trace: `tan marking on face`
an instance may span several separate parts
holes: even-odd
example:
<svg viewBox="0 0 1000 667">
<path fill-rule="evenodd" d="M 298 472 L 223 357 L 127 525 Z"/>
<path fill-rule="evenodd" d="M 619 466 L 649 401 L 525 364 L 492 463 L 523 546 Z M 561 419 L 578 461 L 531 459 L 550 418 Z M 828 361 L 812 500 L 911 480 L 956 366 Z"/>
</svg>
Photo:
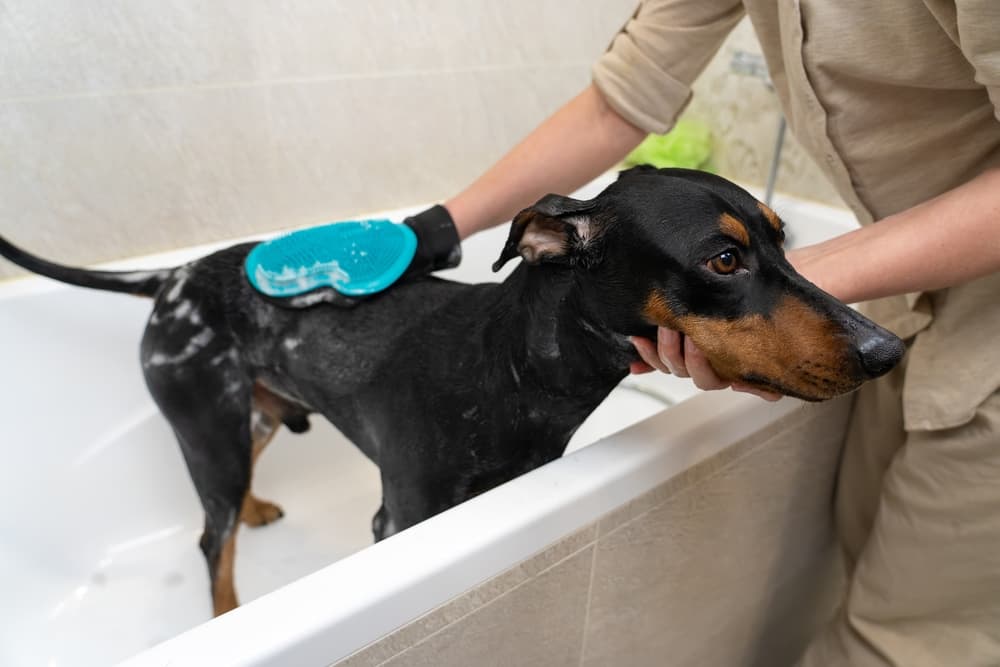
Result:
<svg viewBox="0 0 1000 667">
<path fill-rule="evenodd" d="M 643 313 L 646 320 L 651 324 L 664 327 L 676 329 L 678 321 L 667 301 L 663 294 L 653 290 L 649 295 L 645 304 Z"/>
<path fill-rule="evenodd" d="M 782 228 L 782 224 L 780 219 L 777 214 L 764 203 L 758 201 L 757 204 L 762 213 L 767 219 L 771 225 L 776 231 L 780 232 Z"/>
<path fill-rule="evenodd" d="M 228 539 L 223 545 L 212 582 L 212 588 L 213 610 L 214 616 L 218 616 L 234 609 L 238 606 L 233 577 L 234 569 L 235 547 L 236 528 L 234 527 Z"/>
<path fill-rule="evenodd" d="M 749 247 L 750 243 L 750 238 L 746 226 L 740 221 L 728 213 L 724 213 L 720 218 L 719 225 L 724 234 L 736 240 L 745 247 Z"/>
<path fill-rule="evenodd" d="M 755 314 L 732 320 L 712 318 L 695 315 L 675 316 L 663 295 L 653 292 L 646 301 L 644 313 L 650 323 L 680 331 L 690 338 L 705 355 L 718 375 L 725 381 L 740 381 L 773 391 L 780 389 L 813 400 L 826 399 L 854 389 L 861 383 L 861 377 L 853 358 L 855 353 L 834 324 L 797 299 L 786 295 L 769 317 Z"/>
</svg>

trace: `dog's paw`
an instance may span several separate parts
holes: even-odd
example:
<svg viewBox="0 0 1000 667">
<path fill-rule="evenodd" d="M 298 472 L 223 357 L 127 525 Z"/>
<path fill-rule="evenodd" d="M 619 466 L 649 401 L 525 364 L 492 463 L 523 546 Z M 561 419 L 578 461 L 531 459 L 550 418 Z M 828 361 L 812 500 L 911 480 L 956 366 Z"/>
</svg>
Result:
<svg viewBox="0 0 1000 667">
<path fill-rule="evenodd" d="M 260 527 L 274 522 L 283 517 L 284 513 L 280 506 L 271 502 L 259 499 L 248 493 L 244 501 L 240 517 L 243 522 L 249 526 L 254 527 Z"/>
</svg>

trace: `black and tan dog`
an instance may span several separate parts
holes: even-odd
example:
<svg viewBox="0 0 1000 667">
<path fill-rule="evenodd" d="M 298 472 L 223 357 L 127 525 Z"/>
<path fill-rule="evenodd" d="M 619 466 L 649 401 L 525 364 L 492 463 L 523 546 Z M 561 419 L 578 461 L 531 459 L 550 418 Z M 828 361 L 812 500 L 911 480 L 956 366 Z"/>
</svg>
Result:
<svg viewBox="0 0 1000 667">
<path fill-rule="evenodd" d="M 470 285 L 429 278 L 402 283 L 352 309 L 323 305 L 301 311 L 278 308 L 259 296 L 243 277 L 243 261 L 253 244 L 236 245 L 175 269 L 150 272 L 99 272 L 64 267 L 36 258 L 0 239 L 0 253 L 29 270 L 72 284 L 154 297 L 156 302 L 141 343 L 141 360 L 148 388 L 175 432 L 206 515 L 201 547 L 208 562 L 216 614 L 237 606 L 232 575 L 236 524 L 263 525 L 282 516 L 277 505 L 253 497 L 250 488 L 254 461 L 282 423 L 297 433 L 308 428 L 308 414 L 322 413 L 380 467 L 384 497 L 372 523 L 378 540 L 560 456 L 574 431 L 619 382 L 637 356 L 627 336 L 654 337 L 656 325 L 670 326 L 693 338 L 722 377 L 808 400 L 821 400 L 846 392 L 890 369 L 902 357 L 902 341 L 802 279 L 784 259 L 782 223 L 774 213 L 743 190 L 722 178 L 693 171 L 634 169 L 589 202 L 551 194 L 516 216 L 496 268 L 519 254 L 525 261 L 501 284 Z"/>
</svg>

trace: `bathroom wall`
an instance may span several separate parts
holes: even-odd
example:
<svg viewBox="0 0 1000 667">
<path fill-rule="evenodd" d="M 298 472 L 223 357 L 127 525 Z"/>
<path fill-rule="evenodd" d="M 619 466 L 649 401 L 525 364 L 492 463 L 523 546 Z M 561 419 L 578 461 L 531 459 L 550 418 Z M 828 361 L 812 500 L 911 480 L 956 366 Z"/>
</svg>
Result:
<svg viewBox="0 0 1000 667">
<path fill-rule="evenodd" d="M 328 220 L 443 198 L 457 191 L 589 81 L 589 67 L 634 9 L 635 0 L 578 0 L 569 11 L 561 0 L 509 0 L 500 4 L 453 0 L 236 2 L 142 1 L 6 0 L 0 10 L 0 233 L 40 253 L 66 262 L 87 264 Z M 700 81 L 690 113 L 709 122 L 718 135 L 717 162 L 721 173 L 752 183 L 763 183 L 777 112 L 774 98 L 760 83 L 727 72 L 733 48 L 756 48 L 752 31 L 744 22 Z M 783 159 L 782 186 L 812 197 L 830 200 L 830 191 L 794 144 Z M 0 263 L 0 277 L 16 274 L 8 263 Z"/>
<path fill-rule="evenodd" d="M 561 0 L 511 0 L 501 3 L 472 3 L 462 0 L 337 1 L 219 2 L 77 2 L 73 0 L 7 0 L 0 11 L 0 232 L 41 253 L 67 261 L 88 263 L 439 199 L 455 191 L 589 81 L 589 66 L 633 9 L 633 0 L 588 0 L 576 3 L 570 15 Z"/>
<path fill-rule="evenodd" d="M 760 54 L 759 43 L 749 21 L 744 19 L 734 29 L 718 53 L 695 84 L 693 99 L 686 112 L 687 116 L 697 119 L 711 127 L 715 139 L 713 157 L 714 168 L 722 175 L 742 183 L 764 186 L 768 171 L 774 152 L 774 145 L 781 113 L 777 97 L 759 79 L 734 73 L 729 69 L 734 55 L 739 51 Z M 844 207 L 842 200 L 812 159 L 790 133 L 786 132 L 775 190 L 831 205 Z"/>
<path fill-rule="evenodd" d="M 802 407 L 708 459 L 510 569 L 337 663 L 337 667 L 463 667 L 467 665 L 638 666 L 791 665 L 811 635 L 831 616 L 842 582 L 830 511 L 836 467 L 850 396 L 827 403 Z"/>
</svg>

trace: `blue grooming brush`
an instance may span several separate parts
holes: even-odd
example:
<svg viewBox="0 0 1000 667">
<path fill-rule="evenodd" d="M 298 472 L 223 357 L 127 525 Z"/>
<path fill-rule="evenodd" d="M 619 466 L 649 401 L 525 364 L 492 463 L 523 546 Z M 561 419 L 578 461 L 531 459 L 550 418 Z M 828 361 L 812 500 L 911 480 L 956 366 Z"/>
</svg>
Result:
<svg viewBox="0 0 1000 667">
<path fill-rule="evenodd" d="M 374 294 L 390 286 L 405 272 L 416 252 L 417 236 L 409 226 L 380 219 L 337 222 L 292 232 L 257 245 L 249 253 L 244 264 L 246 275 L 255 289 L 267 296 L 281 299 L 305 294 L 321 288 L 332 288 L 344 296 L 354 297 Z"/>
</svg>

